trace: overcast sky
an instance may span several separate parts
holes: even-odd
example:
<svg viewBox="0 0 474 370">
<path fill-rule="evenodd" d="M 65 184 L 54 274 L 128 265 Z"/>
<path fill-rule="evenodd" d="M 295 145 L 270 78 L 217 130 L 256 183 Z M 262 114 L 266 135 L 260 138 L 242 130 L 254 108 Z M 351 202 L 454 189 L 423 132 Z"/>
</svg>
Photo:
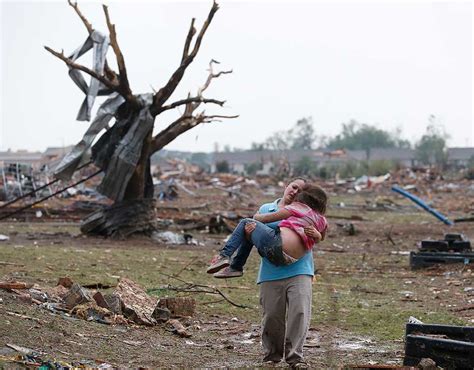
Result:
<svg viewBox="0 0 474 370">
<path fill-rule="evenodd" d="M 315 2 L 250 2 L 220 1 L 220 7 L 205 37 L 200 51 L 171 100 L 183 99 L 188 91 L 195 92 L 207 76 L 207 65 L 211 57 L 221 62 L 222 69 L 233 69 L 234 73 L 215 80 L 205 95 L 210 98 L 226 100 L 226 107 L 206 105 L 207 114 L 240 114 L 238 119 L 198 126 L 169 144 L 167 149 L 194 151 L 213 151 L 215 142 L 233 147 L 249 148 L 252 141 L 261 142 L 274 132 L 288 129 L 300 118 L 312 115 L 318 135 L 333 136 L 340 132 L 342 124 L 352 119 L 391 131 L 400 126 L 404 138 L 414 142 L 424 133 L 430 115 L 434 115 L 450 135 L 448 146 L 474 146 L 474 132 L 472 104 L 472 6 L 470 2 L 431 3 L 427 2 L 369 3 Z M 43 44 L 70 53 L 87 38 L 86 29 L 66 0 L 59 2 L 35 2 L 1 1 L 1 107 L 0 150 L 15 149 L 43 150 L 50 146 L 62 146 L 76 143 L 88 127 L 88 123 L 74 121 L 84 95 L 68 77 L 66 65 L 43 49 Z M 196 16 L 196 25 L 200 27 L 212 5 L 211 1 L 197 2 L 122 2 L 108 2 L 109 10 L 127 66 L 129 79 L 135 93 L 150 92 L 161 87 L 178 65 L 191 18 Z M 100 2 L 79 2 L 81 9 L 97 30 L 107 31 Z M 157 119 L 155 131 L 162 128 L 175 117 L 170 114 Z M 117 67 L 111 49 L 108 58 L 110 66 Z M 79 60 L 90 66 L 91 53 Z"/>
</svg>

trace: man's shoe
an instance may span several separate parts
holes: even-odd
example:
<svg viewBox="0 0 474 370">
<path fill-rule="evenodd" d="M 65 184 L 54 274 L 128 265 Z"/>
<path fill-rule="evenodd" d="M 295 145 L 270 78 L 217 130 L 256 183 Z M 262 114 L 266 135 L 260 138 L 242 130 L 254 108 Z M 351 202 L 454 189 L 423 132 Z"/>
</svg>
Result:
<svg viewBox="0 0 474 370">
<path fill-rule="evenodd" d="M 243 275 L 243 271 L 241 271 L 234 269 L 229 266 L 224 269 L 218 272 L 213 275 L 216 278 L 233 278 L 240 277 Z"/>
<path fill-rule="evenodd" d="M 211 265 L 207 268 L 207 273 L 209 274 L 213 274 L 230 265 L 230 261 L 229 258 L 221 255 L 215 255 L 211 261 Z"/>
</svg>

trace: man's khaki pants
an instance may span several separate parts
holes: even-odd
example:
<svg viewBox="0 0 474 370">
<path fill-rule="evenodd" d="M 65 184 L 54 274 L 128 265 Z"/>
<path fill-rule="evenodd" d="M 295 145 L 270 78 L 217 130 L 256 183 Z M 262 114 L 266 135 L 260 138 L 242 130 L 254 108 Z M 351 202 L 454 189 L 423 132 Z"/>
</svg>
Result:
<svg viewBox="0 0 474 370">
<path fill-rule="evenodd" d="M 303 345 L 306 338 L 310 323 L 311 313 L 312 291 L 312 276 L 306 275 L 299 275 L 287 279 L 264 282 L 260 284 L 260 303 L 263 309 L 262 330 L 262 341 L 264 353 L 264 361 L 270 361 L 279 362 L 283 357 L 283 353 L 286 362 L 291 366 L 303 361 Z"/>
</svg>

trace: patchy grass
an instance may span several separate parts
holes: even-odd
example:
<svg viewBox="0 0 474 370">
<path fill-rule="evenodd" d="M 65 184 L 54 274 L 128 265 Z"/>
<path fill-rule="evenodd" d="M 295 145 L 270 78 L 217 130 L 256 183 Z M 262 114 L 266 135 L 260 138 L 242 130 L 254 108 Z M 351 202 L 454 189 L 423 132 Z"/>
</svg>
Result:
<svg viewBox="0 0 474 370">
<path fill-rule="evenodd" d="M 342 276 L 332 277 L 325 276 L 321 278 L 321 289 L 316 289 L 316 295 L 313 306 L 317 311 L 313 318 L 315 322 L 323 324 L 327 322 L 342 329 L 361 335 L 374 337 L 382 341 L 403 339 L 407 318 L 413 316 L 425 322 L 456 325 L 465 325 L 464 321 L 460 319 L 446 307 L 434 307 L 430 304 L 426 305 L 425 300 L 414 301 L 404 300 L 405 296 L 399 285 L 400 281 L 396 279 L 391 280 L 389 276 L 383 276 L 384 284 L 380 284 L 380 278 L 376 280 L 373 276 L 361 277 Z M 414 298 L 418 295 L 414 293 Z"/>
<path fill-rule="evenodd" d="M 0 223 L 0 234 L 9 234 L 14 233 L 25 234 L 29 233 L 33 234 L 38 233 L 57 233 L 59 230 L 63 233 L 68 233 L 71 235 L 81 235 L 79 224 L 71 222 L 5 222 Z"/>
<path fill-rule="evenodd" d="M 211 255 L 208 250 L 154 249 L 131 245 L 127 248 L 95 248 L 85 244 L 81 246 L 53 246 L 40 244 L 36 246 L 19 246 L 2 247 L 2 261 L 13 263 L 22 263 L 22 267 L 9 265 L 0 266 L 0 275 L 20 280 L 54 286 L 60 276 L 68 276 L 82 285 L 101 283 L 105 285 L 114 285 L 119 277 L 127 277 L 141 284 L 150 294 L 158 297 L 175 296 L 193 296 L 197 301 L 199 312 L 208 315 L 243 316 L 257 324 L 260 320 L 258 288 L 255 284 L 259 260 L 256 253 L 252 253 L 243 278 L 218 280 L 204 272 Z M 431 295 L 425 286 L 416 283 L 403 287 L 404 274 L 414 275 L 406 268 L 407 257 L 402 256 L 355 254 L 327 253 L 316 257 L 316 263 L 321 269 L 314 285 L 313 312 L 313 327 L 330 322 L 333 326 L 358 334 L 374 336 L 381 340 L 402 339 L 404 331 L 404 325 L 410 315 L 432 322 L 462 325 L 462 321 L 444 307 L 429 305 L 430 312 L 422 301 L 404 301 L 404 291 L 416 290 L 413 296 Z M 217 294 L 178 292 L 188 283 L 217 288 L 232 301 L 249 308 L 244 309 L 233 306 Z M 398 271 L 393 272 L 393 266 L 397 266 Z"/>
<path fill-rule="evenodd" d="M 345 254 L 337 253 L 327 254 L 317 258 L 324 261 L 317 279 L 313 306 L 316 312 L 313 316 L 314 322 L 321 324 L 329 322 L 336 327 L 361 335 L 372 336 L 382 341 L 403 339 L 407 319 L 412 315 L 424 322 L 455 325 L 467 325 L 466 321 L 450 310 L 450 303 L 440 300 L 439 294 L 435 294 L 439 286 L 446 283 L 446 278 L 428 278 L 421 272 L 415 273 L 408 268 L 408 256 L 393 255 L 380 253 L 349 253 Z M 458 275 L 462 275 L 463 266 L 452 266 Z"/>
<path fill-rule="evenodd" d="M 44 286 L 55 286 L 59 277 L 68 276 L 82 285 L 102 283 L 113 286 L 119 277 L 128 277 L 143 286 L 150 294 L 158 297 L 175 296 L 193 296 L 197 301 L 197 321 L 192 340 L 197 344 L 193 349 L 183 340 L 174 336 L 161 327 L 147 328 L 113 328 L 79 320 L 66 322 L 63 318 L 50 316 L 35 305 L 22 306 L 9 295 L 5 296 L 0 312 L 8 310 L 34 316 L 46 321 L 40 329 L 31 331 L 32 322 L 10 316 L 4 329 L 0 329 L 0 337 L 7 343 L 13 342 L 26 346 L 44 342 L 62 351 L 53 355 L 70 359 L 75 358 L 68 346 L 72 346 L 84 358 L 103 358 L 114 364 L 133 367 L 210 366 L 254 367 L 260 357 L 258 341 L 248 344 L 242 342 L 241 333 L 258 333 L 261 317 L 256 279 L 260 257 L 255 252 L 250 256 L 244 276 L 238 279 L 217 280 L 204 272 L 208 263 L 224 236 L 207 237 L 205 246 L 185 246 L 169 247 L 138 239 L 123 241 L 76 237 L 64 233 L 65 229 L 55 224 L 11 224 L 2 226 L 0 233 L 11 234 L 11 240 L 0 244 L 0 279 L 12 279 L 34 283 Z M 472 272 L 464 266 L 452 265 L 440 270 L 410 271 L 407 256 L 394 253 L 412 251 L 421 238 L 441 236 L 445 229 L 439 223 L 425 222 L 423 213 L 407 221 L 413 215 L 384 212 L 364 212 L 363 217 L 369 221 L 355 222 L 357 235 L 349 236 L 332 224 L 327 240 L 316 248 L 315 261 L 318 273 L 313 286 L 312 340 L 320 340 L 321 346 L 306 349 L 311 365 L 317 368 L 338 367 L 346 357 L 354 363 L 368 361 L 399 361 L 406 321 L 410 315 L 426 322 L 463 325 L 472 324 L 472 311 L 454 312 L 451 308 L 467 305 L 470 299 L 464 288 L 473 285 Z M 334 339 L 350 342 L 357 337 L 370 337 L 374 347 L 384 349 L 379 353 L 370 348 L 351 352 L 337 348 Z M 202 285 L 209 289 L 218 288 L 229 300 L 249 307 L 244 309 L 233 306 L 217 294 L 181 292 L 188 284 Z M 145 337 L 153 339 L 145 345 L 150 353 L 144 355 L 143 349 L 124 344 L 124 340 L 143 341 Z M 97 335 L 94 340 L 77 337 L 77 332 Z M 59 331 L 61 338 L 72 341 L 61 346 L 57 345 Z M 396 245 L 392 245 L 385 236 L 390 230 Z M 451 231 L 464 232 L 463 225 L 456 225 Z M 159 358 L 153 354 L 157 347 L 164 353 Z M 184 355 L 175 359 L 176 350 Z M 236 346 L 239 350 L 229 351 L 230 346 Z M 325 350 L 332 355 L 320 356 Z M 98 335 L 108 336 L 107 341 Z M 240 321 L 231 321 L 234 316 Z"/>
<path fill-rule="evenodd" d="M 219 295 L 202 293 L 180 293 L 170 288 L 182 287 L 187 283 L 217 287 L 233 302 L 250 307 L 246 310 L 246 316 L 258 319 L 258 292 L 256 284 L 256 272 L 259 260 L 255 254 L 249 259 L 247 273 L 240 279 L 217 280 L 204 272 L 212 254 L 207 250 L 198 251 L 175 249 L 161 249 L 141 248 L 137 245 L 131 245 L 127 248 L 101 248 L 91 247 L 86 244 L 72 247 L 44 245 L 40 244 L 34 246 L 29 245 L 1 247 L 2 262 L 19 264 L 23 266 L 7 265 L 0 266 L 0 275 L 43 285 L 55 285 L 59 277 L 68 276 L 81 285 L 86 285 L 100 283 L 104 285 L 115 285 L 119 277 L 127 277 L 137 282 L 155 296 L 170 296 L 191 295 L 197 299 L 199 309 L 206 313 L 213 313 L 227 315 L 242 315 L 242 309 L 231 305 Z"/>
</svg>

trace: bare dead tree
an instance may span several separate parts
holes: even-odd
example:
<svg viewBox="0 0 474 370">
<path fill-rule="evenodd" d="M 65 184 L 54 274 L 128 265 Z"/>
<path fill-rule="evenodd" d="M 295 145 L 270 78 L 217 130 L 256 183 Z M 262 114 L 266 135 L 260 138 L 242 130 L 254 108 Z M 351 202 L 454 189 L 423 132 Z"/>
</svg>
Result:
<svg viewBox="0 0 474 370">
<path fill-rule="evenodd" d="M 153 227 L 153 213 L 152 206 L 153 189 L 150 170 L 150 157 L 185 132 L 202 123 L 237 117 L 222 115 L 206 115 L 205 110 L 199 110 L 202 104 L 224 105 L 225 101 L 204 97 L 204 93 L 213 80 L 232 71 L 214 72 L 214 66 L 219 63 L 213 59 L 209 64 L 209 74 L 203 85 L 199 88 L 195 96 L 189 94 L 186 98 L 169 103 L 169 99 L 180 83 L 185 72 L 197 55 L 206 32 L 219 6 L 214 2 L 205 21 L 198 33 L 195 27 L 195 18 L 192 19 L 185 41 L 180 63 L 165 85 L 152 94 L 134 94 L 129 83 L 125 60 L 119 45 L 115 26 L 112 22 L 107 6 L 103 6 L 109 36 L 98 33 L 82 13 L 76 3 L 68 0 L 69 5 L 73 8 L 86 28 L 89 36 L 85 43 L 69 56 L 45 46 L 45 49 L 65 63 L 73 80 L 87 95 L 78 115 L 78 120 L 89 120 L 92 105 L 97 95 L 107 95 L 108 99 L 99 107 L 97 114 L 83 138 L 63 160 L 56 170 L 56 176 L 63 179 L 70 178 L 76 169 L 83 161 L 86 151 L 92 146 L 92 161 L 105 173 L 98 190 L 116 202 L 108 209 L 93 214 L 84 220 L 83 232 L 113 235 L 127 228 L 127 233 L 146 230 Z M 172 110 L 184 106 L 184 111 L 181 116 L 157 134 L 153 135 L 154 122 L 157 116 L 166 111 Z M 90 68 L 78 63 L 75 59 L 94 47 L 94 66 Z M 112 70 L 106 58 L 106 53 L 109 43 L 113 50 L 118 68 L 118 73 Z M 89 85 L 84 81 L 82 73 L 92 77 Z M 115 118 L 114 124 L 109 127 L 109 122 Z"/>
</svg>

